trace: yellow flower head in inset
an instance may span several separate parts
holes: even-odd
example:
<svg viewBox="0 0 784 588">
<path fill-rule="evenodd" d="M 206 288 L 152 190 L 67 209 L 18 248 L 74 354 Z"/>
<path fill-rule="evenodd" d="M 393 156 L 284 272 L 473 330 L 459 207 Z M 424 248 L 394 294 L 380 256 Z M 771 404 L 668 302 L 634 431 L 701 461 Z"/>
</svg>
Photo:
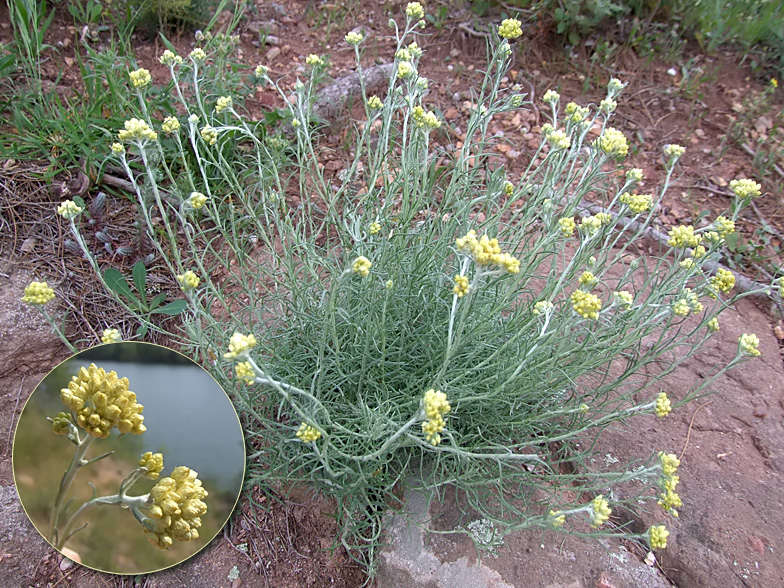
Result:
<svg viewBox="0 0 784 588">
<path fill-rule="evenodd" d="M 127 378 L 118 378 L 115 371 L 107 372 L 93 364 L 86 368 L 82 367 L 77 375 L 73 376 L 67 387 L 60 390 L 60 399 L 76 414 L 76 424 L 95 437 L 107 438 L 114 427 L 121 433 L 142 434 L 147 428 L 142 424 L 144 419 L 142 415 L 143 406 L 137 403 L 136 394 L 129 390 L 129 382 Z"/>
<path fill-rule="evenodd" d="M 196 472 L 184 466 L 177 466 L 170 476 L 160 480 L 150 491 L 151 506 L 149 508 L 150 518 L 146 518 L 143 523 L 144 531 L 149 534 L 148 541 L 156 547 L 166 549 L 172 545 L 174 539 L 181 541 L 190 541 L 199 538 L 198 529 L 202 526 L 201 517 L 205 515 L 208 509 L 203 499 L 209 495 L 203 487 Z"/>
<path fill-rule="evenodd" d="M 162 453 L 154 453 L 148 451 L 143 454 L 138 462 L 138 466 L 146 469 L 145 477 L 151 480 L 157 479 L 164 466 L 163 457 Z"/>
</svg>

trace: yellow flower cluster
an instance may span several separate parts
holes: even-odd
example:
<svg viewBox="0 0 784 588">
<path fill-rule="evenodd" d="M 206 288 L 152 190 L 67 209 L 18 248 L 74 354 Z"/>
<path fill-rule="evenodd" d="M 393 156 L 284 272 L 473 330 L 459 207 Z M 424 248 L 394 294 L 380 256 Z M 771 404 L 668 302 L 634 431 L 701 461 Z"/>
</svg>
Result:
<svg viewBox="0 0 784 588">
<path fill-rule="evenodd" d="M 565 514 L 560 511 L 550 510 L 548 515 L 552 526 L 558 528 L 563 527 L 565 523 Z"/>
<path fill-rule="evenodd" d="M 121 433 L 142 434 L 147 428 L 142 424 L 144 419 L 142 415 L 143 406 L 137 403 L 136 394 L 129 390 L 129 382 L 127 378 L 118 378 L 115 371 L 107 372 L 93 363 L 87 368 L 81 367 L 78 374 L 72 378 L 67 387 L 60 390 L 60 398 L 76 415 L 76 423 L 94 437 L 107 438 L 114 427 Z"/>
<path fill-rule="evenodd" d="M 497 238 L 489 239 L 485 234 L 478 240 L 475 230 L 470 230 L 465 236 L 456 240 L 458 250 L 470 253 L 478 267 L 485 267 L 491 264 L 498 265 L 507 272 L 511 274 L 515 274 L 519 272 L 520 263 L 518 259 L 507 253 L 501 253 L 499 244 Z"/>
<path fill-rule="evenodd" d="M 381 224 L 378 222 L 372 222 L 369 228 L 369 234 L 371 235 L 375 235 L 381 232 Z"/>
<path fill-rule="evenodd" d="M 719 237 L 724 238 L 735 231 L 735 223 L 723 216 L 719 216 L 713 223 L 713 227 L 718 233 Z"/>
<path fill-rule="evenodd" d="M 697 313 L 701 312 L 704 308 L 703 304 L 699 301 L 699 297 L 697 293 L 692 291 L 690 288 L 684 288 L 683 297 L 678 300 L 673 306 L 673 311 L 680 316 L 687 316 L 692 311 Z"/>
<path fill-rule="evenodd" d="M 628 153 L 628 145 L 627 140 L 622 132 L 612 127 L 608 127 L 599 138 L 595 142 L 596 147 L 601 151 L 612 157 L 625 157 Z"/>
<path fill-rule="evenodd" d="M 619 200 L 622 203 L 627 205 L 633 213 L 640 214 L 649 210 L 652 206 L 653 200 L 651 195 L 639 194 L 631 194 L 627 192 L 620 195 Z"/>
<path fill-rule="evenodd" d="M 617 102 L 611 98 L 607 98 L 600 101 L 599 111 L 609 114 L 616 110 L 617 106 Z"/>
<path fill-rule="evenodd" d="M 368 99 L 367 104 L 369 108 L 374 109 L 380 109 L 383 107 L 383 103 L 379 97 L 375 95 Z"/>
<path fill-rule="evenodd" d="M 617 291 L 613 293 L 616 303 L 624 309 L 627 310 L 632 307 L 633 301 L 633 294 L 627 291 L 623 290 L 621 291 Z"/>
<path fill-rule="evenodd" d="M 171 51 L 167 49 L 163 53 L 159 58 L 159 62 L 164 65 L 169 67 L 173 67 L 175 65 L 181 65 L 183 62 L 183 58 L 175 54 Z"/>
<path fill-rule="evenodd" d="M 648 538 L 651 549 L 664 549 L 667 545 L 667 537 L 669 536 L 669 532 L 663 524 L 651 526 L 649 532 L 649 538 Z"/>
<path fill-rule="evenodd" d="M 217 141 L 217 132 L 211 125 L 207 125 L 202 128 L 200 133 L 202 138 L 206 142 L 210 145 L 214 145 Z"/>
<path fill-rule="evenodd" d="M 514 185 L 511 181 L 506 181 L 504 185 L 503 190 L 504 195 L 509 196 L 511 196 L 514 192 Z"/>
<path fill-rule="evenodd" d="M 659 460 L 663 475 L 659 481 L 660 493 L 658 504 L 667 512 L 677 517 L 679 513 L 674 509 L 681 506 L 682 502 L 675 490 L 679 482 L 679 476 L 676 475 L 680 462 L 678 458 L 673 454 L 666 454 L 660 451 Z"/>
<path fill-rule="evenodd" d="M 165 118 L 162 124 L 161 128 L 165 133 L 170 134 L 177 132 L 180 128 L 180 124 L 178 119 L 174 116 L 170 116 Z"/>
<path fill-rule="evenodd" d="M 716 332 L 720 330 L 720 327 L 719 322 L 717 317 L 712 318 L 709 322 L 708 320 L 707 326 L 708 330 L 712 332 Z"/>
<path fill-rule="evenodd" d="M 398 65 L 397 72 L 397 77 L 402 80 L 411 76 L 415 73 L 415 69 L 411 63 L 407 61 L 401 61 Z"/>
<path fill-rule="evenodd" d="M 729 292 L 735 285 L 735 276 L 731 271 L 720 267 L 710 281 L 710 286 L 713 290 L 724 293 Z M 715 294 L 710 297 L 715 298 Z"/>
<path fill-rule="evenodd" d="M 111 145 L 111 149 L 112 153 L 116 155 L 120 155 L 125 153 L 125 148 L 121 143 L 117 142 L 116 142 Z"/>
<path fill-rule="evenodd" d="M 667 416 L 671 411 L 671 402 L 665 392 L 660 392 L 657 398 L 655 406 L 655 412 L 658 417 L 663 418 Z"/>
<path fill-rule="evenodd" d="M 356 46 L 360 44 L 364 38 L 362 34 L 357 32 L 352 31 L 345 35 L 345 40 L 349 45 Z"/>
<path fill-rule="evenodd" d="M 412 117 L 415 123 L 418 128 L 425 128 L 428 130 L 433 130 L 438 128 L 441 126 L 441 122 L 434 112 L 425 112 L 421 106 L 416 106 L 412 111 Z"/>
<path fill-rule="evenodd" d="M 157 479 L 164 466 L 163 457 L 162 453 L 154 453 L 148 451 L 143 454 L 138 462 L 138 466 L 141 467 L 146 468 L 147 472 L 144 474 L 146 478 L 153 480 Z"/>
<path fill-rule="evenodd" d="M 206 61 L 207 56 L 203 49 L 199 48 L 194 48 L 189 55 L 189 56 L 194 62 L 199 61 Z"/>
<path fill-rule="evenodd" d="M 352 271 L 362 277 L 368 277 L 372 263 L 365 256 L 360 256 L 353 262 L 352 267 Z"/>
<path fill-rule="evenodd" d="M 152 504 L 149 509 L 151 519 L 146 519 L 144 525 L 145 532 L 149 533 L 148 541 L 156 547 L 166 549 L 173 544 L 173 539 L 188 541 L 199 538 L 198 528 L 202 527 L 200 517 L 207 513 L 207 504 L 202 500 L 209 495 L 203 487 L 196 472 L 184 466 L 177 466 L 170 476 L 160 480 L 151 490 L 150 497 Z"/>
<path fill-rule="evenodd" d="M 157 140 L 157 133 L 153 131 L 145 121 L 139 119 L 133 118 L 124 122 L 124 130 L 119 131 L 118 135 L 119 141 L 131 141 L 135 140 L 142 141 L 153 141 Z"/>
<path fill-rule="evenodd" d="M 643 178 L 643 170 L 640 168 L 633 168 L 628 170 L 625 174 L 626 178 L 631 181 L 640 182 Z"/>
<path fill-rule="evenodd" d="M 578 280 L 581 285 L 589 288 L 593 288 L 598 282 L 598 280 L 592 272 L 588 271 L 584 271 Z"/>
<path fill-rule="evenodd" d="M 675 144 L 669 144 L 664 146 L 663 150 L 665 155 L 671 162 L 681 157 L 685 152 L 685 147 Z"/>
<path fill-rule="evenodd" d="M 612 76 L 608 84 L 608 93 L 615 95 L 623 89 L 627 85 L 618 79 L 613 77 Z"/>
<path fill-rule="evenodd" d="M 225 359 L 233 359 L 247 355 L 257 344 L 254 334 L 244 335 L 236 331 L 232 336 L 229 343 L 229 351 L 223 355 Z"/>
<path fill-rule="evenodd" d="M 576 227 L 576 224 L 573 217 L 567 217 L 559 219 L 559 225 L 561 232 L 564 237 L 568 237 L 572 236 Z"/>
<path fill-rule="evenodd" d="M 321 436 L 321 432 L 306 423 L 302 422 L 296 434 L 297 437 L 304 443 L 306 443 L 318 440 Z"/>
<path fill-rule="evenodd" d="M 535 303 L 532 311 L 534 315 L 548 314 L 553 311 L 554 306 L 552 302 L 548 301 L 539 301 Z"/>
<path fill-rule="evenodd" d="M 424 8 L 420 2 L 409 2 L 406 7 L 406 15 L 410 18 L 416 20 L 420 19 L 424 17 Z"/>
<path fill-rule="evenodd" d="M 106 344 L 109 343 L 113 343 L 123 341 L 120 332 L 116 329 L 112 328 L 108 328 L 103 331 L 101 338 L 102 343 Z"/>
<path fill-rule="evenodd" d="M 585 217 L 581 220 L 581 228 L 585 231 L 588 236 L 594 236 L 598 232 L 602 225 L 607 224 L 612 221 L 612 216 L 606 213 L 597 213 L 599 214 Z"/>
<path fill-rule="evenodd" d="M 72 219 L 79 215 L 84 209 L 71 200 L 67 200 L 62 202 L 60 206 L 59 205 L 57 209 L 57 213 L 61 216 L 66 219 Z"/>
<path fill-rule="evenodd" d="M 592 293 L 576 290 L 571 296 L 571 300 L 574 311 L 584 318 L 597 320 L 602 303 L 600 299 Z"/>
<path fill-rule="evenodd" d="M 453 288 L 453 292 L 460 298 L 469 292 L 470 288 L 469 281 L 468 277 L 461 275 L 455 275 L 454 280 L 455 284 Z"/>
<path fill-rule="evenodd" d="M 700 243 L 700 237 L 694 234 L 694 230 L 692 225 L 685 226 L 681 225 L 673 228 L 668 234 L 670 238 L 668 241 L 668 245 L 675 248 L 697 247 Z"/>
<path fill-rule="evenodd" d="M 233 105 L 232 97 L 228 96 L 222 96 L 217 99 L 215 109 L 216 113 L 220 113 L 227 110 L 231 109 Z"/>
<path fill-rule="evenodd" d="M 411 61 L 412 55 L 410 51 L 406 48 L 402 48 L 395 53 L 395 58 L 401 61 Z"/>
<path fill-rule="evenodd" d="M 250 362 L 244 361 L 236 364 L 235 369 L 235 373 L 237 378 L 249 384 L 255 382 L 256 375 Z"/>
<path fill-rule="evenodd" d="M 595 528 L 600 526 L 608 520 L 612 511 L 609 507 L 609 504 L 607 500 L 603 498 L 603 495 L 598 495 L 592 502 L 592 511 L 591 526 Z"/>
<path fill-rule="evenodd" d="M 729 185 L 733 193 L 740 198 L 753 198 L 761 196 L 761 185 L 752 180 L 743 178 L 745 179 L 732 180 Z"/>
<path fill-rule="evenodd" d="M 32 281 L 25 289 L 22 301 L 28 304 L 35 305 L 43 305 L 55 298 L 54 290 L 48 286 L 47 282 L 40 282 Z"/>
<path fill-rule="evenodd" d="M 582 107 L 575 103 L 571 102 L 566 105 L 565 110 L 565 114 L 568 120 L 574 123 L 577 123 L 582 121 L 588 116 L 590 111 L 587 107 Z"/>
<path fill-rule="evenodd" d="M 148 85 L 151 81 L 151 76 L 149 70 L 141 68 L 136 70 L 129 73 L 129 75 L 132 85 L 136 88 L 142 88 Z"/>
<path fill-rule="evenodd" d="M 555 130 L 551 124 L 547 123 L 542 125 L 542 133 L 546 140 L 556 149 L 568 149 L 571 144 L 571 138 L 562 130 Z"/>
<path fill-rule="evenodd" d="M 444 392 L 430 389 L 425 392 L 423 401 L 425 414 L 428 420 L 422 423 L 422 429 L 426 436 L 428 442 L 435 446 L 441 443 L 441 439 L 440 432 L 443 431 L 446 425 L 443 416 L 451 410 L 451 407 Z"/>
<path fill-rule="evenodd" d="M 187 202 L 192 208 L 197 209 L 201 209 L 206 203 L 208 199 L 204 194 L 197 192 L 192 192 L 188 198 Z"/>
<path fill-rule="evenodd" d="M 521 22 L 516 19 L 504 19 L 499 27 L 499 36 L 506 39 L 514 39 L 521 36 L 522 34 Z"/>
<path fill-rule="evenodd" d="M 560 94 L 552 89 L 548 89 L 543 95 L 542 100 L 547 103 L 554 103 L 558 102 L 560 98 Z"/>
<path fill-rule="evenodd" d="M 684 299 L 680 299 L 675 303 L 673 305 L 673 311 L 676 315 L 684 317 L 690 313 L 690 308 L 688 304 Z"/>
<path fill-rule="evenodd" d="M 53 432 L 57 435 L 66 435 L 70 430 L 72 422 L 70 413 L 61 412 L 56 415 L 52 420 L 52 428 Z"/>
<path fill-rule="evenodd" d="M 754 357 L 758 356 L 762 353 L 758 350 L 759 340 L 755 334 L 749 334 L 743 333 L 739 339 L 739 351 L 744 354 Z"/>
<path fill-rule="evenodd" d="M 200 279 L 193 271 L 189 270 L 182 275 L 178 275 L 176 279 L 180 285 L 182 291 L 187 291 L 192 290 L 198 287 L 200 283 Z"/>
<path fill-rule="evenodd" d="M 315 54 L 310 54 L 306 59 L 306 64 L 313 67 L 319 66 L 323 66 L 325 63 L 323 59 L 319 56 Z"/>
</svg>

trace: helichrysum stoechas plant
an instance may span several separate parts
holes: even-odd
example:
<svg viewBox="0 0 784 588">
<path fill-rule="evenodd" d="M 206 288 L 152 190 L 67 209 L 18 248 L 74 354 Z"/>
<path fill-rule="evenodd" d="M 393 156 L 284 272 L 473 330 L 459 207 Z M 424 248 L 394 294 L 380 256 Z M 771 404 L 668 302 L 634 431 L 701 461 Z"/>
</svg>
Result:
<svg viewBox="0 0 784 588">
<path fill-rule="evenodd" d="M 308 481 L 337 499 L 342 542 L 365 564 L 371 565 L 384 512 L 401 480 L 417 471 L 431 491 L 452 483 L 471 508 L 495 522 L 500 535 L 522 527 L 574 530 L 577 519 L 592 525 L 597 536 L 627 534 L 659 548 L 667 541 L 664 525 L 638 535 L 611 526 L 614 484 L 636 487 L 637 496 L 626 495 L 625 506 L 662 501 L 665 515 L 676 505 L 673 472 L 662 487 L 664 466 L 653 452 L 634 463 L 599 471 L 592 464 L 592 442 L 608 426 L 643 415 L 661 418 L 709 389 L 715 377 L 759 352 L 750 334 L 740 340 L 735 358 L 680 399 L 653 392 L 655 380 L 673 372 L 711 336 L 721 311 L 743 295 L 727 291 L 728 277 L 709 273 L 705 261 L 718 259 L 722 237 L 754 194 L 742 187 L 730 214 L 704 227 L 672 227 L 662 258 L 630 259 L 631 247 L 650 225 L 683 149 L 674 144 L 665 148 L 663 185 L 649 194 L 635 194 L 642 170 L 621 168 L 631 146 L 625 134 L 607 124 L 622 107 L 623 82 L 612 78 L 600 109 L 573 104 L 560 111 L 560 97 L 551 91 L 540 147 L 519 179 L 487 163 L 495 141 L 488 133 L 490 120 L 526 106 L 518 89 L 503 87 L 520 24 L 511 19 L 494 30 L 488 67 L 477 89 L 462 149 L 444 150 L 439 120 L 418 67 L 422 50 L 415 41 L 425 11 L 421 3 L 408 3 L 402 25 L 390 22 L 397 45 L 385 99 L 362 94 L 363 120 L 357 121 L 349 162 L 337 179 L 325 176 L 323 149 L 312 116 L 316 82 L 327 66 L 324 57 L 309 56 L 307 75 L 290 93 L 261 72 L 279 95 L 293 129 L 284 160 L 278 135 L 260 139 L 251 122 L 227 104 L 217 113 L 211 100 L 238 93 L 202 91 L 199 74 L 211 65 L 211 53 L 192 57 L 190 66 L 171 69 L 184 127 L 172 135 L 175 148 L 151 137 L 160 123 L 147 119 L 129 124 L 123 136 L 134 148 L 114 153 L 133 182 L 137 180 L 128 158 L 141 158 L 145 183 L 137 185 L 137 199 L 146 227 L 173 281 L 191 271 L 202 279 L 180 330 L 167 335 L 208 363 L 215 376 L 231 388 L 252 434 L 265 440 L 248 472 L 253 483 Z M 603 210 L 587 216 L 581 200 L 589 195 Z M 360 69 L 366 61 L 356 37 L 350 37 Z M 249 255 L 251 243 L 276 255 Z M 564 460 L 580 471 L 578 476 L 562 473 Z M 621 373 L 610 369 L 620 357 L 626 364 Z M 657 365 L 653 382 L 646 366 Z M 662 369 L 662 356 L 675 358 Z"/>
<path fill-rule="evenodd" d="M 120 483 L 117 494 L 91 498 L 69 515 L 66 511 L 71 501 L 66 502 L 67 495 L 79 469 L 96 463 L 114 452 L 108 452 L 89 460 L 84 457 L 94 440 L 107 438 L 114 428 L 121 433 L 143 434 L 147 428 L 143 425 L 142 406 L 130 390 L 128 378 L 119 378 L 114 371 L 107 372 L 94 364 L 82 368 L 61 391 L 60 398 L 71 412 L 61 412 L 49 419 L 54 434 L 66 436 L 76 447 L 73 459 L 64 474 L 51 512 L 48 539 L 60 550 L 74 533 L 84 529 L 87 525 L 75 526 L 90 510 L 102 505 L 116 505 L 129 509 L 154 546 L 165 549 L 173 544 L 173 540 L 188 541 L 198 538 L 198 529 L 201 525 L 200 517 L 206 513 L 207 505 L 203 501 L 207 494 L 195 472 L 184 466 L 175 467 L 171 477 L 162 478 L 148 494 L 136 496 L 128 495 L 132 486 L 143 477 L 152 480 L 158 479 L 164 468 L 163 454 L 147 451 L 140 456 L 136 466 Z"/>
</svg>

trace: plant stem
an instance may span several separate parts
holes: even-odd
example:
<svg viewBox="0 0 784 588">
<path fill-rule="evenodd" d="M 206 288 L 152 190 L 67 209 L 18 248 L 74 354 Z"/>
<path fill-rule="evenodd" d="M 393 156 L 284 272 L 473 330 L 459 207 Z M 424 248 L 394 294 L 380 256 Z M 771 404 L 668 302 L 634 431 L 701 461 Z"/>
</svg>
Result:
<svg viewBox="0 0 784 588">
<path fill-rule="evenodd" d="M 52 511 L 50 520 L 49 537 L 51 543 L 57 547 L 60 543 L 59 530 L 58 528 L 59 520 L 62 514 L 63 502 L 78 470 L 83 464 L 83 459 L 90 446 L 95 439 L 92 435 L 87 434 L 84 439 L 79 441 L 73 458 L 62 478 Z"/>
</svg>

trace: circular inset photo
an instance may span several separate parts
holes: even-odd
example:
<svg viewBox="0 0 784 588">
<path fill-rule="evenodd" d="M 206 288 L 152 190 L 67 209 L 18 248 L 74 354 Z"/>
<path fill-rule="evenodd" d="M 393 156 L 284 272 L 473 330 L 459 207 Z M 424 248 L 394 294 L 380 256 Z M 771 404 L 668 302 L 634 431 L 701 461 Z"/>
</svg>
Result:
<svg viewBox="0 0 784 588">
<path fill-rule="evenodd" d="M 29 518 L 46 540 L 70 559 L 97 570 L 118 574 L 143 574 L 163 569 L 184 561 L 207 545 L 225 525 L 239 497 L 246 467 L 243 432 L 232 403 L 217 382 L 195 362 L 165 347 L 137 342 L 119 342 L 84 350 L 59 365 L 41 381 L 24 407 L 16 429 L 13 446 L 13 471 L 18 494 Z"/>
</svg>

